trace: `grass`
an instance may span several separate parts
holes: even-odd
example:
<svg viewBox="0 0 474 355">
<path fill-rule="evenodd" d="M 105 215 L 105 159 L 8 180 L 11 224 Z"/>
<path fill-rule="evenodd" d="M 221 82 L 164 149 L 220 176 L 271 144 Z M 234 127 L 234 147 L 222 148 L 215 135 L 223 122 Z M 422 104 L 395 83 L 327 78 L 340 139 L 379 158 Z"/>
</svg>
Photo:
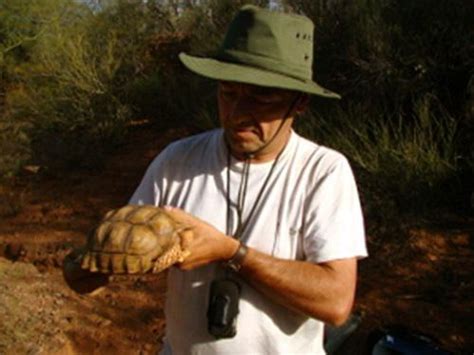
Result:
<svg viewBox="0 0 474 355">
<path fill-rule="evenodd" d="M 384 113 L 364 112 L 364 108 L 354 105 L 345 110 L 336 107 L 329 115 L 313 110 L 298 122 L 297 129 L 304 135 L 320 143 L 335 149 L 346 155 L 351 162 L 359 178 L 359 184 L 364 195 L 381 193 L 385 201 L 392 200 L 399 211 L 418 212 L 445 199 L 446 185 L 456 180 L 456 176 L 459 172 L 457 155 L 455 150 L 457 134 L 457 122 L 447 113 L 433 107 L 434 98 L 427 97 L 414 104 L 415 109 L 412 115 L 389 117 Z M 375 195 L 370 199 L 377 199 Z"/>
</svg>

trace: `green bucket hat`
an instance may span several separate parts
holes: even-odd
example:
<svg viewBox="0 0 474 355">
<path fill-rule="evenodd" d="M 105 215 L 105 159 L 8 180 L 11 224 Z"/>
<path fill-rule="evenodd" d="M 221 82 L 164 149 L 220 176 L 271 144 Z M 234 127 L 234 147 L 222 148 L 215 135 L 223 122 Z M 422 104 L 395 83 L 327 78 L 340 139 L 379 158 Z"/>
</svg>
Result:
<svg viewBox="0 0 474 355">
<path fill-rule="evenodd" d="M 263 9 L 252 5 L 246 5 L 241 8 L 229 26 L 226 36 L 216 55 L 211 58 L 196 57 L 181 52 L 179 58 L 186 67 L 197 74 L 216 80 L 231 81 L 270 87 L 288 89 L 330 98 L 341 98 L 338 94 L 322 87 L 312 80 L 313 44 L 314 25 L 310 19 L 304 16 L 292 14 L 286 14 Z"/>
</svg>

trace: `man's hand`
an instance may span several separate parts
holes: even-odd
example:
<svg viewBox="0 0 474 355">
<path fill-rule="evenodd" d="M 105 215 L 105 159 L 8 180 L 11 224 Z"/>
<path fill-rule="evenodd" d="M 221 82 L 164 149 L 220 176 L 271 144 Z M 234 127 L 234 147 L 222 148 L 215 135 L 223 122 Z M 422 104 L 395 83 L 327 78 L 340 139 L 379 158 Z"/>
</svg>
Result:
<svg viewBox="0 0 474 355">
<path fill-rule="evenodd" d="M 228 260 L 234 255 L 237 250 L 239 245 L 238 241 L 222 233 L 211 225 L 189 214 L 178 208 L 164 206 L 165 209 L 169 215 L 179 223 L 187 227 L 181 234 L 182 248 L 189 251 L 190 255 L 184 261 L 177 266 L 184 270 L 190 270 L 207 264 L 212 262 Z"/>
</svg>

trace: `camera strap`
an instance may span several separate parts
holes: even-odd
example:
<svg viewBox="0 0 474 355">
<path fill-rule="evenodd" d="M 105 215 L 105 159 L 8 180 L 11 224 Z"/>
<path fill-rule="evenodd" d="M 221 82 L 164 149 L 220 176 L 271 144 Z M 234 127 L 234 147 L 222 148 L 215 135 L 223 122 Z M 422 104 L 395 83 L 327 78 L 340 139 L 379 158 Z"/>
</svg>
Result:
<svg viewBox="0 0 474 355">
<path fill-rule="evenodd" d="M 241 239 L 241 237 L 245 231 L 249 222 L 257 207 L 269 182 L 284 148 L 279 153 L 273 163 L 258 194 L 248 215 L 244 222 L 243 217 L 243 212 L 245 205 L 245 201 L 247 193 L 248 180 L 250 171 L 250 159 L 246 159 L 242 174 L 242 178 L 240 183 L 237 201 L 237 227 L 234 233 L 232 233 L 230 220 L 231 218 L 230 183 L 230 152 L 228 158 L 227 183 L 227 221 L 226 229 L 227 235 L 231 235 L 237 239 Z"/>
</svg>

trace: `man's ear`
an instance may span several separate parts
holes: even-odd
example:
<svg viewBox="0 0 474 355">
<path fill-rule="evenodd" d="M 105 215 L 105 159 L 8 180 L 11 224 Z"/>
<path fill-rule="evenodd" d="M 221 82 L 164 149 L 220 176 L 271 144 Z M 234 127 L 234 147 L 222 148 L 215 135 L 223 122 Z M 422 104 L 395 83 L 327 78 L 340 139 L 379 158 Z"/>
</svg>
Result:
<svg viewBox="0 0 474 355">
<path fill-rule="evenodd" d="M 302 93 L 299 96 L 295 106 L 295 113 L 298 114 L 305 112 L 309 105 L 310 99 L 310 95 Z"/>
</svg>

